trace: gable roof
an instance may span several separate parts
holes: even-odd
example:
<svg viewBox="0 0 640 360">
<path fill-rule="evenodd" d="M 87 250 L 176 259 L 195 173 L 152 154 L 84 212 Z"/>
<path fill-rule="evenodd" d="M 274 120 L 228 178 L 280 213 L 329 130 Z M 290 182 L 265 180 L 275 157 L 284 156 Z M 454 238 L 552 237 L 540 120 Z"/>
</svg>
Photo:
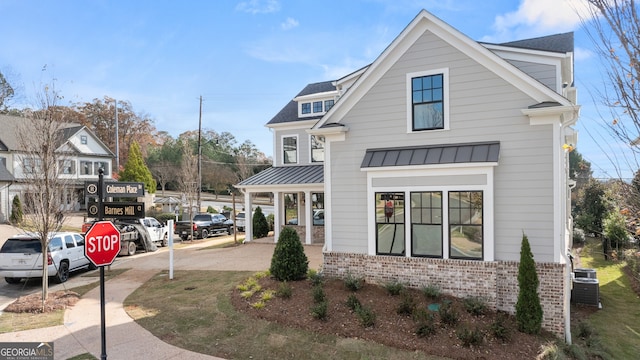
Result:
<svg viewBox="0 0 640 360">
<path fill-rule="evenodd" d="M 322 127 L 326 122 L 340 122 L 348 110 L 358 102 L 414 43 L 428 30 L 453 47 L 464 53 L 489 70 L 495 73 L 525 93 L 537 102 L 554 101 L 564 105 L 571 105 L 570 101 L 512 65 L 507 61 L 425 10 L 422 10 L 400 34 L 364 72 L 355 83 L 330 110 L 323 118 L 314 125 L 314 129 Z M 537 43 L 534 39 L 525 44 L 532 46 Z"/>
<path fill-rule="evenodd" d="M 262 185 L 285 185 L 308 184 L 324 184 L 324 165 L 307 165 L 305 166 L 291 166 L 271 167 L 243 181 L 235 186 L 240 187 Z"/>
<path fill-rule="evenodd" d="M 366 153 L 361 165 L 362 168 L 397 166 L 437 165 L 443 164 L 493 162 L 497 163 L 499 158 L 500 146 L 500 142 L 484 142 L 482 143 L 452 144 L 410 147 L 402 147 L 378 149 L 367 149 Z"/>
<path fill-rule="evenodd" d="M 266 124 L 269 125 L 298 121 L 302 121 L 320 119 L 323 115 L 315 116 L 298 117 L 298 105 L 296 101 L 292 100 Z M 336 89 L 335 85 L 333 85 L 333 81 L 324 81 L 326 82 L 321 82 L 309 84 L 299 92 L 296 96 L 297 97 L 329 91 L 335 91 Z"/>
</svg>

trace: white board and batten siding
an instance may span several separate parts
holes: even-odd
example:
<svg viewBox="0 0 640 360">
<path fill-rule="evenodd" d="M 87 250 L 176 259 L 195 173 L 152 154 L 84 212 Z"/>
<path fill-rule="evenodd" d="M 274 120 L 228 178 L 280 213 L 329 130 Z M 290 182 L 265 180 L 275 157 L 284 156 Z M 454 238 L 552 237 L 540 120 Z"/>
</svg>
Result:
<svg viewBox="0 0 640 360">
<path fill-rule="evenodd" d="M 484 222 L 493 221 L 494 253 L 490 258 L 497 260 L 518 260 L 523 231 L 527 234 L 537 261 L 553 261 L 554 222 L 551 125 L 531 126 L 521 110 L 535 104 L 535 100 L 472 59 L 429 32 L 425 32 L 347 113 L 340 121 L 349 128 L 345 141 L 331 143 L 330 193 L 332 198 L 331 233 L 332 251 L 363 253 L 370 252 L 369 223 L 374 211 L 371 206 L 373 199 L 368 199 L 376 189 L 368 189 L 367 172 L 359 169 L 367 149 L 450 144 L 476 142 L 499 141 L 501 146 L 499 164 L 493 168 L 493 214 L 484 214 Z M 444 68 L 448 69 L 449 103 L 445 111 L 449 111 L 449 130 L 407 133 L 407 74 Z M 420 176 L 429 176 L 433 168 L 420 171 Z M 383 180 L 376 180 L 387 189 L 393 187 Z M 399 167 L 386 170 L 403 171 Z"/>
</svg>

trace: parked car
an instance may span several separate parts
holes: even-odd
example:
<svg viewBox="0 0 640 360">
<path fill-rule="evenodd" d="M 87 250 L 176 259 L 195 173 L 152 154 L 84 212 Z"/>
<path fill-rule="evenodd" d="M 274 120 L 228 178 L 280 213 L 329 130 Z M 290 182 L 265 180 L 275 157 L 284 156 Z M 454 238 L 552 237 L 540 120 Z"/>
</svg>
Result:
<svg viewBox="0 0 640 360">
<path fill-rule="evenodd" d="M 245 227 L 246 215 L 244 211 L 242 211 L 235 215 L 235 226 L 238 232 L 239 231 L 243 232 L 245 231 Z"/>
<path fill-rule="evenodd" d="M 322 226 L 324 226 L 324 209 L 316 209 L 318 210 L 314 210 L 313 219 L 313 225 Z M 299 219 L 295 218 L 290 220 L 288 222 L 289 225 L 298 225 L 298 220 Z"/>
<path fill-rule="evenodd" d="M 43 274 L 42 249 L 40 240 L 35 233 L 17 235 L 7 239 L 0 250 L 0 276 L 4 277 L 6 282 L 10 284 L 17 284 L 24 278 L 41 278 Z M 62 283 L 68 280 L 70 272 L 85 268 L 95 268 L 85 256 L 84 252 L 85 240 L 81 234 L 73 232 L 60 232 L 51 234 L 48 248 L 48 263 L 47 274 L 57 282 Z"/>
<path fill-rule="evenodd" d="M 187 240 L 191 235 L 193 229 L 193 238 L 207 239 L 209 235 L 222 233 L 233 234 L 234 227 L 233 225 L 233 221 L 228 219 L 223 214 L 216 214 L 207 213 L 203 214 L 198 214 L 194 216 L 193 221 L 179 221 L 174 224 L 174 233 L 179 235 L 182 240 Z"/>
</svg>

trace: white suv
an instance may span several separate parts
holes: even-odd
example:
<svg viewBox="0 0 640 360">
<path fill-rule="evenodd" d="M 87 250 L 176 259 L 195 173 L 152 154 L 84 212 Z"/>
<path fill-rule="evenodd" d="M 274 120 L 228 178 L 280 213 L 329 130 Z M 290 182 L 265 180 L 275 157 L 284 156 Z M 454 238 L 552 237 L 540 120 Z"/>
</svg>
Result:
<svg viewBox="0 0 640 360">
<path fill-rule="evenodd" d="M 6 282 L 10 284 L 17 284 L 24 278 L 42 278 L 42 249 L 40 241 L 36 234 L 30 234 L 17 235 L 6 240 L 0 251 L 0 276 L 4 277 Z M 84 268 L 94 268 L 84 254 L 85 239 L 80 233 L 69 232 L 50 233 L 48 257 L 48 276 L 53 277 L 55 281 L 61 283 L 68 280 L 70 272 L 76 270 Z"/>
</svg>

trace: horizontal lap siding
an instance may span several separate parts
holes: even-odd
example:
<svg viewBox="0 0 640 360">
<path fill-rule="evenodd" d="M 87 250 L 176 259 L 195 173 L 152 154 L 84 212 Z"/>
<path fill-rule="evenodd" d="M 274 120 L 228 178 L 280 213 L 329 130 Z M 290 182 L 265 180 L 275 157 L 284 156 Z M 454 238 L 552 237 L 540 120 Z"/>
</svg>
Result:
<svg viewBox="0 0 640 360">
<path fill-rule="evenodd" d="M 551 126 L 530 126 L 528 119 L 520 110 L 537 103 L 496 75 L 431 34 L 425 33 L 341 120 L 349 129 L 345 141 L 331 144 L 332 224 L 333 251 L 343 252 L 359 249 L 365 254 L 367 246 L 367 210 L 367 192 L 366 173 L 359 169 L 366 150 L 371 148 L 493 141 L 500 141 L 501 147 L 499 164 L 494 172 L 495 210 L 495 258 L 501 260 L 517 260 L 523 230 L 528 234 L 537 261 L 552 261 L 553 225 Z M 406 73 L 449 68 L 449 94 L 450 130 L 407 134 L 407 118 Z"/>
</svg>

